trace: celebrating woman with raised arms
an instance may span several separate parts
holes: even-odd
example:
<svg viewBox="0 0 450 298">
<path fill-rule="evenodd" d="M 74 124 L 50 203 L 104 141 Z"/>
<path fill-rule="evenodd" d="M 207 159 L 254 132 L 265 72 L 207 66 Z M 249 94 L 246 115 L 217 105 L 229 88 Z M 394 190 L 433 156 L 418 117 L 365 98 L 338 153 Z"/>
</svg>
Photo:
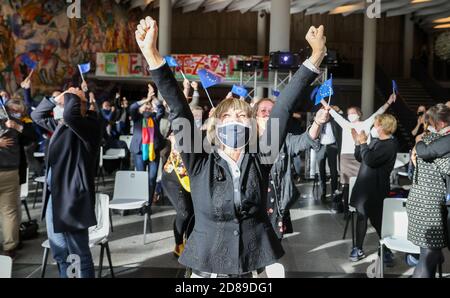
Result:
<svg viewBox="0 0 450 298">
<path fill-rule="evenodd" d="M 207 132 L 207 138 L 212 150 L 208 152 L 204 150 L 182 150 L 181 156 L 191 180 L 191 190 L 195 216 L 195 227 L 178 262 L 192 269 L 192 277 L 254 277 L 263 272 L 265 267 L 274 263 L 285 253 L 271 225 L 267 214 L 266 203 L 269 173 L 276 154 L 263 154 L 264 140 L 271 140 L 271 151 L 278 151 L 283 143 L 287 133 L 288 120 L 297 102 L 304 94 L 307 88 L 320 73 L 318 69 L 326 53 L 324 29 L 322 25 L 318 28 L 310 27 L 306 37 L 314 53 L 296 73 L 279 98 L 273 109 L 264 135 L 260 139 L 251 124 L 254 120 L 252 109 L 245 101 L 232 98 L 223 100 L 214 110 Z M 155 21 L 148 17 L 137 26 L 136 40 L 149 65 L 152 77 L 163 97 L 169 106 L 174 119 L 173 125 L 177 143 L 192 143 L 200 137 L 201 131 L 196 128 L 191 110 L 168 65 L 156 48 L 158 29 Z M 309 131 L 311 138 L 316 140 L 320 131 L 320 126 L 328 120 L 328 111 L 322 110 L 317 116 Z M 183 130 L 176 130 L 177 122 L 183 122 Z M 255 143 L 256 151 L 248 150 Z"/>
</svg>

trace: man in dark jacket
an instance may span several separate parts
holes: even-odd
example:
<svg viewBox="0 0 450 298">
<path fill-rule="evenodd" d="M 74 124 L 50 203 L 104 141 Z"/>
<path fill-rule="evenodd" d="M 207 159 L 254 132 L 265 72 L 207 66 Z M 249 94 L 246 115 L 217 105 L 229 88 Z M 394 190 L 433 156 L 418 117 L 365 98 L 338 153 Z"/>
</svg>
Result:
<svg viewBox="0 0 450 298">
<path fill-rule="evenodd" d="M 54 99 L 44 99 L 32 114 L 32 119 L 43 128 L 53 133 L 46 154 L 46 181 L 44 189 L 44 201 L 43 214 L 46 218 L 48 236 L 53 257 L 57 261 L 61 277 L 67 277 L 67 271 L 69 264 L 67 259 L 69 255 L 77 255 L 80 259 L 80 268 L 78 276 L 90 278 L 94 277 L 94 268 L 89 245 L 88 227 L 96 225 L 95 206 L 95 166 L 98 158 L 101 135 L 99 118 L 97 113 L 87 110 L 87 102 L 84 92 L 77 88 L 71 88 Z M 53 111 L 54 117 L 49 115 Z"/>
</svg>

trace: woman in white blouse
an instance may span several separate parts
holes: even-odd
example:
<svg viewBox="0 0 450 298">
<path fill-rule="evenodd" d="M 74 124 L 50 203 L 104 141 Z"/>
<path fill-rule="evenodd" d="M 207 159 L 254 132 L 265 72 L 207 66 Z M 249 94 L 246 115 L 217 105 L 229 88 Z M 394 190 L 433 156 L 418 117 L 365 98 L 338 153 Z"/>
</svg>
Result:
<svg viewBox="0 0 450 298">
<path fill-rule="evenodd" d="M 396 95 L 392 94 L 386 103 L 366 120 L 361 121 L 362 113 L 360 108 L 355 106 L 347 108 L 347 119 L 333 109 L 330 109 L 330 114 L 342 129 L 342 142 L 340 154 L 340 182 L 343 186 L 343 198 L 346 212 L 349 192 L 349 183 L 350 177 L 356 177 L 359 171 L 360 163 L 354 158 L 355 147 L 355 143 L 353 139 L 351 131 L 354 129 L 359 133 L 362 131 L 368 133 L 373 125 L 376 116 L 384 113 L 396 100 Z M 322 100 L 322 105 L 326 107 L 328 106 L 326 101 Z"/>
</svg>

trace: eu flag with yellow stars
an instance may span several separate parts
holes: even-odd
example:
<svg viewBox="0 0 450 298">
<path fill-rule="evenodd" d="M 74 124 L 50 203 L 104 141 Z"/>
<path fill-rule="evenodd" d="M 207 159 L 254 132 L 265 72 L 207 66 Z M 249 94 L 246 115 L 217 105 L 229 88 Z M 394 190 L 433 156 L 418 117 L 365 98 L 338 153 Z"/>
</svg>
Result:
<svg viewBox="0 0 450 298">
<path fill-rule="evenodd" d="M 197 73 L 199 76 L 200 80 L 202 84 L 205 89 L 210 87 L 221 83 L 222 81 L 223 83 L 224 78 L 218 75 L 211 71 L 204 69 L 199 69 Z"/>
</svg>

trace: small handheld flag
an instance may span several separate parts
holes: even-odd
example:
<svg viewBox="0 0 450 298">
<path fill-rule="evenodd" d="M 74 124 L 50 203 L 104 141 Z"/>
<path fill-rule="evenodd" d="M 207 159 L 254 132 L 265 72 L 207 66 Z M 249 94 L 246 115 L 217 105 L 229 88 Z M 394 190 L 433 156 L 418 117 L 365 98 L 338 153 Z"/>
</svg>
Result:
<svg viewBox="0 0 450 298">
<path fill-rule="evenodd" d="M 219 84 L 224 80 L 223 78 L 208 70 L 204 69 L 200 69 L 197 73 L 198 74 L 203 87 L 205 91 L 212 106 L 213 107 L 215 107 L 207 90 L 210 87 Z"/>
<path fill-rule="evenodd" d="M 233 85 L 232 89 L 232 93 L 245 98 L 246 96 L 247 98 L 248 93 L 247 89 L 245 87 L 236 85 Z"/>
<path fill-rule="evenodd" d="M 311 101 L 315 101 L 315 98 L 318 91 L 320 87 L 321 86 L 316 86 L 311 93 L 310 97 Z"/>
<path fill-rule="evenodd" d="M 394 94 L 398 94 L 398 88 L 397 84 L 395 80 L 392 80 L 393 95 Z"/>
<path fill-rule="evenodd" d="M 83 81 L 85 81 L 83 74 L 89 72 L 91 67 L 90 62 L 82 64 L 78 64 L 78 66 L 80 73 L 81 76 Z"/>
<path fill-rule="evenodd" d="M 165 56 L 164 57 L 169 67 L 174 67 L 178 68 L 179 66 L 178 62 L 177 61 L 173 56 L 167 55 Z M 182 70 L 180 68 L 180 72 L 185 80 L 186 80 L 186 77 Z"/>
<path fill-rule="evenodd" d="M 325 98 L 325 97 L 329 97 L 329 105 L 331 97 L 334 93 L 332 79 L 331 77 L 329 80 L 325 81 L 326 82 L 322 85 L 320 87 L 317 92 L 315 99 L 315 105 L 316 105 L 320 104 L 321 100 Z"/>
<path fill-rule="evenodd" d="M 28 54 L 23 54 L 21 57 L 21 61 L 29 68 L 33 70 L 37 68 L 38 63 L 30 58 Z"/>
<path fill-rule="evenodd" d="M 179 66 L 175 58 L 169 55 L 168 55 L 164 57 L 169 67 L 177 67 Z"/>
<path fill-rule="evenodd" d="M 224 80 L 222 76 L 217 75 L 211 71 L 204 69 L 200 69 L 197 73 L 204 88 L 206 89 L 212 86 L 219 84 Z"/>
<path fill-rule="evenodd" d="M 272 90 L 272 94 L 273 96 L 278 97 L 280 95 L 280 91 L 276 90 Z"/>
</svg>

